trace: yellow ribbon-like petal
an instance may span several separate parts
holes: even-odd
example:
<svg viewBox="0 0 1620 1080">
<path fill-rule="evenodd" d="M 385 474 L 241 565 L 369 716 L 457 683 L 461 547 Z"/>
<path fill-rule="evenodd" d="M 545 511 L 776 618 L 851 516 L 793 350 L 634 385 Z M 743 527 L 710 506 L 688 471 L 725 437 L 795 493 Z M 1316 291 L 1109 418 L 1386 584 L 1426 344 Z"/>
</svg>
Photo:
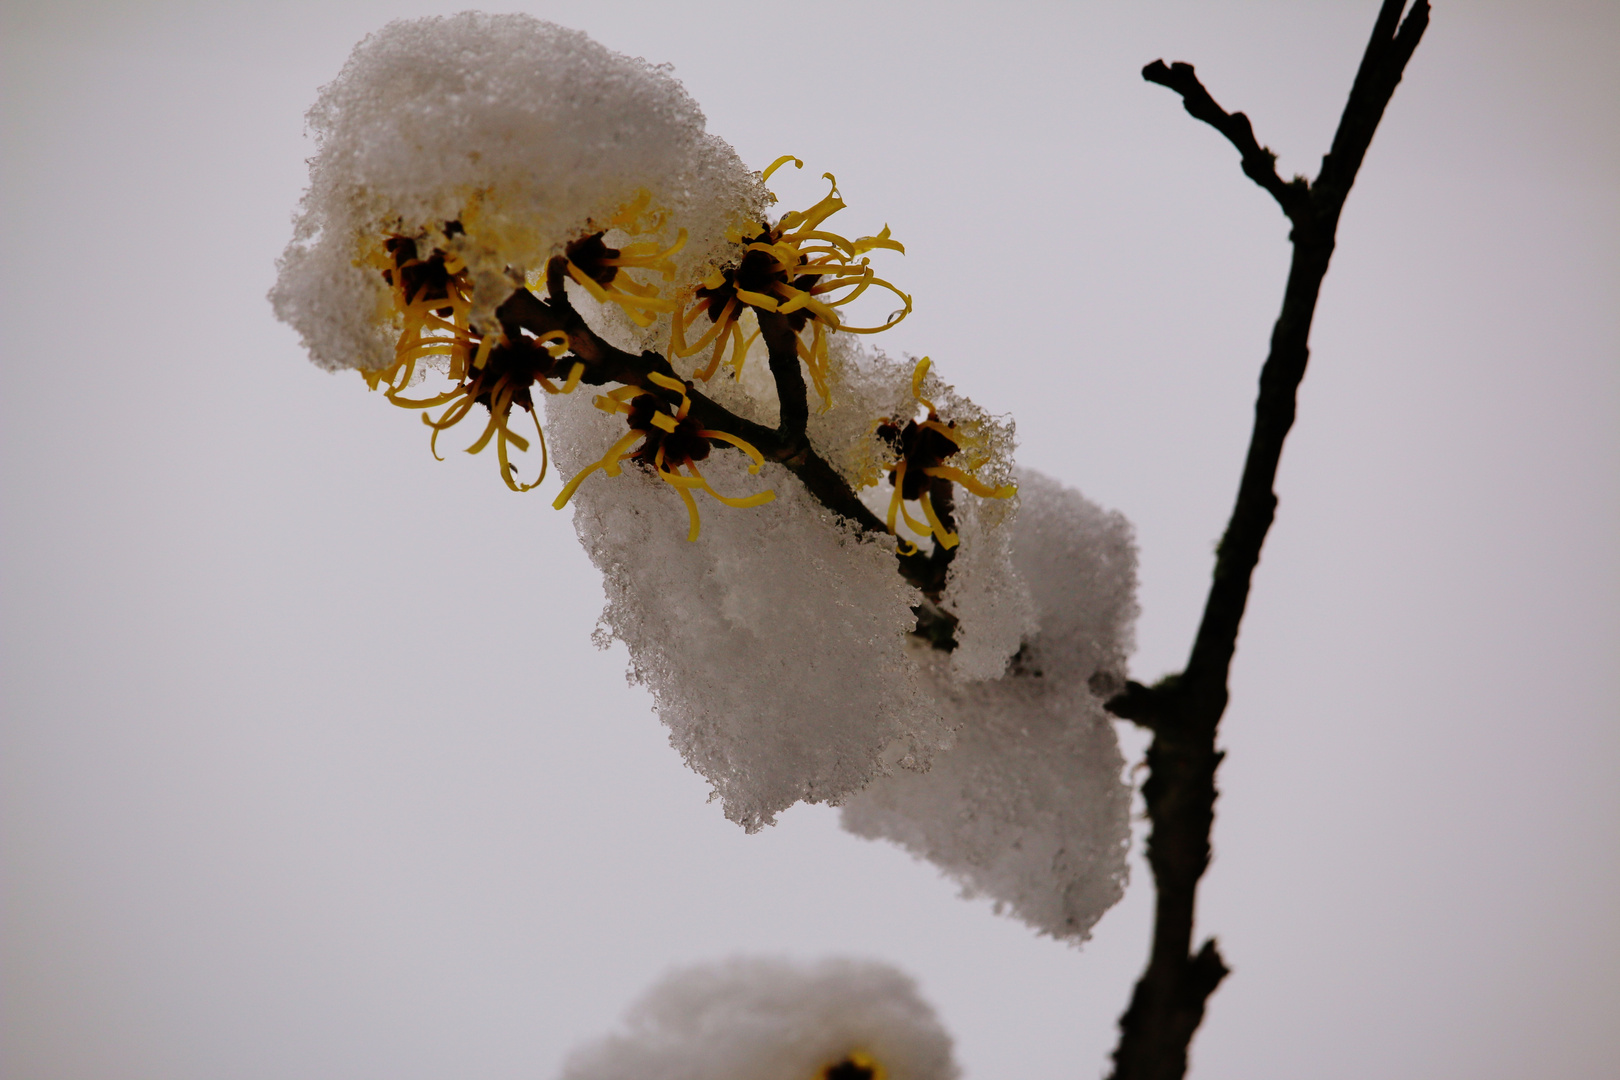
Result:
<svg viewBox="0 0 1620 1080">
<path fill-rule="evenodd" d="M 987 498 L 1009 498 L 1017 492 L 1016 485 L 1005 485 L 995 488 L 991 488 L 965 472 L 949 466 L 936 466 L 923 469 L 926 475 L 946 478 L 960 484 L 976 495 Z"/>
<path fill-rule="evenodd" d="M 795 168 L 802 169 L 804 162 L 793 155 L 789 154 L 780 157 L 771 163 L 761 174 L 762 183 L 769 180 L 770 176 L 781 166 L 790 161 L 794 163 Z"/>
</svg>

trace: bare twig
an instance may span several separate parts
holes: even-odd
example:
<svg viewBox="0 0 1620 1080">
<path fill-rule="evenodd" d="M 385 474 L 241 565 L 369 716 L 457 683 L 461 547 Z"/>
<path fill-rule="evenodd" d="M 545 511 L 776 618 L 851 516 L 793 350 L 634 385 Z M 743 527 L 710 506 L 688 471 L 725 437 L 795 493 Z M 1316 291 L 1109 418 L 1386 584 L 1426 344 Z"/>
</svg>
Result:
<svg viewBox="0 0 1620 1080">
<path fill-rule="evenodd" d="M 1290 219 L 1307 209 L 1309 200 L 1308 183 L 1302 176 L 1286 184 L 1275 171 L 1276 154 L 1258 143 L 1248 117 L 1242 112 L 1228 113 L 1219 106 L 1197 78 L 1193 65 L 1178 61 L 1167 67 L 1161 58 L 1147 65 L 1142 72 L 1144 79 L 1168 87 L 1181 95 L 1188 113 L 1216 128 L 1240 151 L 1243 172 L 1273 195 Z"/>
<path fill-rule="evenodd" d="M 1245 114 L 1225 112 L 1200 83 L 1191 64 L 1153 62 L 1142 75 L 1181 94 L 1188 112 L 1218 129 L 1240 150 L 1243 171 L 1276 199 L 1293 224 L 1294 253 L 1282 307 L 1261 376 L 1253 430 L 1235 507 L 1218 550 L 1211 588 L 1186 669 L 1149 688 L 1134 682 L 1108 701 L 1109 710 L 1152 731 L 1143 793 L 1152 827 L 1146 850 L 1157 892 L 1153 943 L 1149 963 L 1120 1022 L 1120 1039 L 1113 1056 L 1115 1080 L 1171 1080 L 1185 1075 L 1188 1049 L 1210 996 L 1228 971 L 1212 939 L 1192 951 L 1197 884 L 1209 862 L 1216 770 L 1223 754 L 1216 749 L 1217 726 L 1227 704 L 1229 671 L 1254 569 L 1277 506 L 1273 485 L 1284 440 L 1295 419 L 1297 389 L 1307 368 L 1309 332 L 1322 281 L 1332 255 L 1339 215 L 1380 119 L 1429 20 L 1428 0 L 1417 0 L 1402 20 L 1406 0 L 1384 0 L 1331 148 L 1316 179 L 1283 182 L 1274 169 L 1275 156 L 1259 144 Z"/>
</svg>

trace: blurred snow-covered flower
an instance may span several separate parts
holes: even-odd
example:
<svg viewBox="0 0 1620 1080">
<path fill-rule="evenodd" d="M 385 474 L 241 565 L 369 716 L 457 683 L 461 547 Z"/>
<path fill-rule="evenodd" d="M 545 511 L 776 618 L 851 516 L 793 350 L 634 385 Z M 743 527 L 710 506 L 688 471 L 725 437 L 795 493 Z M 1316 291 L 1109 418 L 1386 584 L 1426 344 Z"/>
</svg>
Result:
<svg viewBox="0 0 1620 1080">
<path fill-rule="evenodd" d="M 735 959 L 728 962 L 679 970 L 659 981 L 628 1013 L 623 1030 L 575 1050 L 564 1066 L 560 1080 L 954 1080 L 958 1075 L 950 1038 L 908 977 L 886 964 L 833 958 L 809 964 L 767 959 Z"/>
</svg>

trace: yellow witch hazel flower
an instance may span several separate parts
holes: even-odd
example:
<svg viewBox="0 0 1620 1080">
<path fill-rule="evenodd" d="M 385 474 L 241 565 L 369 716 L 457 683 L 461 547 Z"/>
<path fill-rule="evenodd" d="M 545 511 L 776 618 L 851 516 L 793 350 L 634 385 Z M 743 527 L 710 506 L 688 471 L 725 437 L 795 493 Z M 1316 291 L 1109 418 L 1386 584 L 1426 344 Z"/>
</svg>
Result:
<svg viewBox="0 0 1620 1080">
<path fill-rule="evenodd" d="M 597 396 L 592 403 L 606 413 L 623 413 L 630 429 L 601 459 L 580 470 L 565 486 L 552 505 L 561 510 L 588 476 L 599 468 L 611 477 L 621 474 L 620 462 L 629 459 L 652 468 L 660 480 L 675 489 L 689 513 L 688 541 L 696 541 L 700 532 L 700 519 L 693 492 L 699 489 L 726 506 L 749 509 L 772 501 L 776 495 L 771 489 L 741 498 L 724 496 L 714 489 L 695 464 L 708 458 L 714 441 L 725 442 L 744 452 L 753 461 L 748 471 L 756 476 L 765 462 L 759 450 L 742 438 L 720 431 L 704 428 L 688 415 L 690 407 L 689 385 L 655 372 L 648 377 L 658 388 L 680 394 L 679 405 L 631 385 Z"/>
<path fill-rule="evenodd" d="M 960 536 L 945 523 L 950 508 L 936 506 L 936 498 L 942 501 L 951 499 L 950 484 L 955 482 L 981 498 L 1010 499 L 1017 491 L 1013 484 L 987 485 L 971 474 L 992 459 L 986 443 L 954 422 L 942 422 L 934 403 L 921 393 L 932 362 L 926 356 L 916 363 L 911 382 L 913 398 L 925 412 L 922 419 L 911 417 L 902 422 L 892 417 L 881 418 L 874 426 L 875 435 L 893 452 L 894 460 L 884 467 L 893 490 L 884 522 L 891 533 L 897 532 L 897 517 L 916 534 L 930 536 L 942 549 L 954 549 L 960 542 Z M 905 508 L 905 502 L 917 502 L 925 520 L 917 521 Z M 945 463 L 956 458 L 965 468 Z M 903 551 L 914 546 L 903 540 Z"/>
<path fill-rule="evenodd" d="M 392 235 L 370 260 L 390 287 L 392 304 L 403 323 L 390 366 L 360 372 L 374 391 L 385 386 L 389 402 L 409 410 L 447 406 L 438 418 L 422 417 L 434 433 L 429 445 L 436 458 L 437 434 L 465 420 L 475 405 L 483 405 L 490 413 L 485 429 L 466 452 L 477 455 L 494 439 L 503 480 L 513 491 L 529 491 L 544 479 L 549 459 L 532 392 L 537 387 L 549 394 L 571 393 L 584 373 L 584 363 L 566 357 L 570 347 L 567 334 L 557 329 L 535 337 L 510 328 L 482 335 L 470 322 L 473 289 L 462 260 L 436 246 L 425 260 L 419 250 L 429 239 Z M 673 302 L 659 298 L 657 285 L 639 283 L 628 274 L 631 269 L 652 270 L 671 278 L 676 270 L 671 258 L 688 240 L 684 229 L 670 248 L 651 241 L 612 249 L 602 241 L 607 229 L 596 229 L 566 244 L 563 257 L 568 272 L 603 303 L 617 303 L 636 322 L 649 325 L 657 312 L 673 310 Z M 519 483 L 509 460 L 508 446 L 527 452 L 530 443 L 508 426 L 514 406 L 532 414 L 542 460 L 539 475 L 532 483 Z M 609 219 L 606 227 L 630 234 L 656 230 L 668 216 L 666 210 L 648 214 L 651 193 L 644 191 Z M 440 363 L 454 387 L 429 398 L 401 396 L 422 363 Z M 439 238 L 447 247 L 467 232 L 459 221 L 446 224 Z"/>
<path fill-rule="evenodd" d="M 643 189 L 632 203 L 621 208 L 600 228 L 569 243 L 563 252 L 568 276 L 586 290 L 598 304 L 616 304 L 637 327 L 650 327 L 658 315 L 675 312 L 675 301 L 659 297 L 659 286 L 635 281 L 626 271 L 636 269 L 655 270 L 666 283 L 674 279 L 678 269 L 673 259 L 687 244 L 688 234 L 683 227 L 672 244 L 667 247 L 655 241 L 631 243 L 622 248 L 609 248 L 602 238 L 613 229 L 631 235 L 660 232 L 670 216 L 666 209 L 649 209 L 651 193 Z M 527 287 L 538 292 L 545 288 L 545 272 L 530 272 Z"/>
<path fill-rule="evenodd" d="M 822 228 L 827 219 L 845 208 L 832 173 L 824 173 L 832 188 L 828 195 L 806 210 L 786 212 L 774 226 L 761 225 L 729 235 L 744 251 L 735 266 L 712 271 L 694 291 L 694 302 L 677 310 L 671 322 L 670 358 L 690 358 L 712 347 L 709 361 L 694 377 L 705 381 L 715 375 L 729 343 L 734 374 L 740 374 L 752 338 L 744 335 L 740 319 L 745 310 L 784 316 L 796 336 L 810 325 L 811 341 L 796 337 L 795 345 L 826 408 L 830 405 L 827 335 L 834 332 L 873 334 L 894 326 L 912 311 L 912 298 L 878 276 L 864 253 L 882 248 L 904 253 L 904 246 L 891 238 L 887 225 L 877 235 L 851 240 Z M 844 324 L 837 309 L 853 301 L 874 285 L 894 293 L 904 305 L 879 326 L 855 327 Z M 701 314 L 707 314 L 711 325 L 695 342 L 687 343 L 687 333 Z M 799 169 L 804 162 L 787 154 L 763 170 L 762 182 L 790 160 Z"/>
<path fill-rule="evenodd" d="M 447 406 L 436 420 L 424 414 L 423 421 L 433 431 L 429 448 L 437 458 L 437 435 L 465 419 L 476 404 L 486 407 L 489 418 L 480 436 L 466 450 L 477 455 L 494 439 L 503 480 L 513 491 L 528 491 L 543 481 L 547 464 L 545 443 L 531 391 L 537 386 L 548 393 L 568 393 L 577 385 L 584 365 L 561 363 L 568 347 L 566 335 L 558 331 L 539 338 L 501 333 L 481 334 L 470 324 L 471 287 L 461 261 L 436 247 L 426 260 L 419 257 L 420 240 L 396 235 L 385 240 L 382 273 L 403 323 L 392 365 L 360 372 L 372 390 L 384 389 L 388 401 L 407 410 Z M 514 406 L 531 414 L 542 457 L 540 475 L 531 484 L 517 482 L 507 447 L 528 451 L 530 443 L 508 426 Z M 422 399 L 402 396 L 420 365 L 440 363 L 454 386 L 445 392 Z M 560 387 L 551 380 L 561 368 L 567 372 Z M 460 228 L 453 223 L 445 230 L 454 235 Z"/>
</svg>

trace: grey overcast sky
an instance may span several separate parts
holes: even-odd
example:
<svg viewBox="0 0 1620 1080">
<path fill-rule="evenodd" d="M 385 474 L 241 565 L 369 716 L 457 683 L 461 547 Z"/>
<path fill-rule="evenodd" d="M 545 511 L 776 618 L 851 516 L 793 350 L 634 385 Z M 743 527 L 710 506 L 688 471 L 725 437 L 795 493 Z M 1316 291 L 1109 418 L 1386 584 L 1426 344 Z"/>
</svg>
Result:
<svg viewBox="0 0 1620 1080">
<path fill-rule="evenodd" d="M 23 1080 L 545 1077 L 671 965 L 743 952 L 876 955 L 913 973 L 954 1034 L 969 1078 L 1039 1080 L 1099 1074 L 1146 945 L 1151 888 L 1144 871 L 1083 951 L 1035 938 L 898 851 L 841 834 L 828 808 L 798 808 L 754 838 L 729 824 L 668 746 L 644 691 L 625 686 L 623 651 L 589 645 L 602 594 L 562 512 L 503 488 L 485 459 L 432 460 L 417 419 L 310 365 L 264 301 L 306 174 L 302 114 L 360 37 L 392 18 L 457 9 L 423 2 L 8 3 L 4 3 L 0 447 L 0 1073 Z M 1214 850 L 1201 917 L 1234 966 L 1193 1049 L 1198 1078 L 1516 1078 L 1620 1075 L 1620 76 L 1620 4 L 1437 2 L 1432 26 L 1388 112 L 1345 213 L 1266 551 L 1236 663 Z M 1313 170 L 1331 135 L 1376 3 L 626 4 L 599 1 L 521 5 L 625 52 L 672 64 L 724 136 L 757 168 L 788 151 L 837 174 L 854 219 L 888 222 L 909 253 L 893 274 L 918 302 L 886 347 L 924 354 L 981 405 L 1017 416 L 1024 460 L 1130 516 L 1141 542 L 1143 613 L 1133 674 L 1156 678 L 1184 656 L 1239 469 L 1255 382 L 1288 262 L 1285 222 L 1219 138 L 1137 73 L 1152 58 L 1193 61 L 1220 102 L 1246 111 L 1287 172 Z"/>
</svg>

